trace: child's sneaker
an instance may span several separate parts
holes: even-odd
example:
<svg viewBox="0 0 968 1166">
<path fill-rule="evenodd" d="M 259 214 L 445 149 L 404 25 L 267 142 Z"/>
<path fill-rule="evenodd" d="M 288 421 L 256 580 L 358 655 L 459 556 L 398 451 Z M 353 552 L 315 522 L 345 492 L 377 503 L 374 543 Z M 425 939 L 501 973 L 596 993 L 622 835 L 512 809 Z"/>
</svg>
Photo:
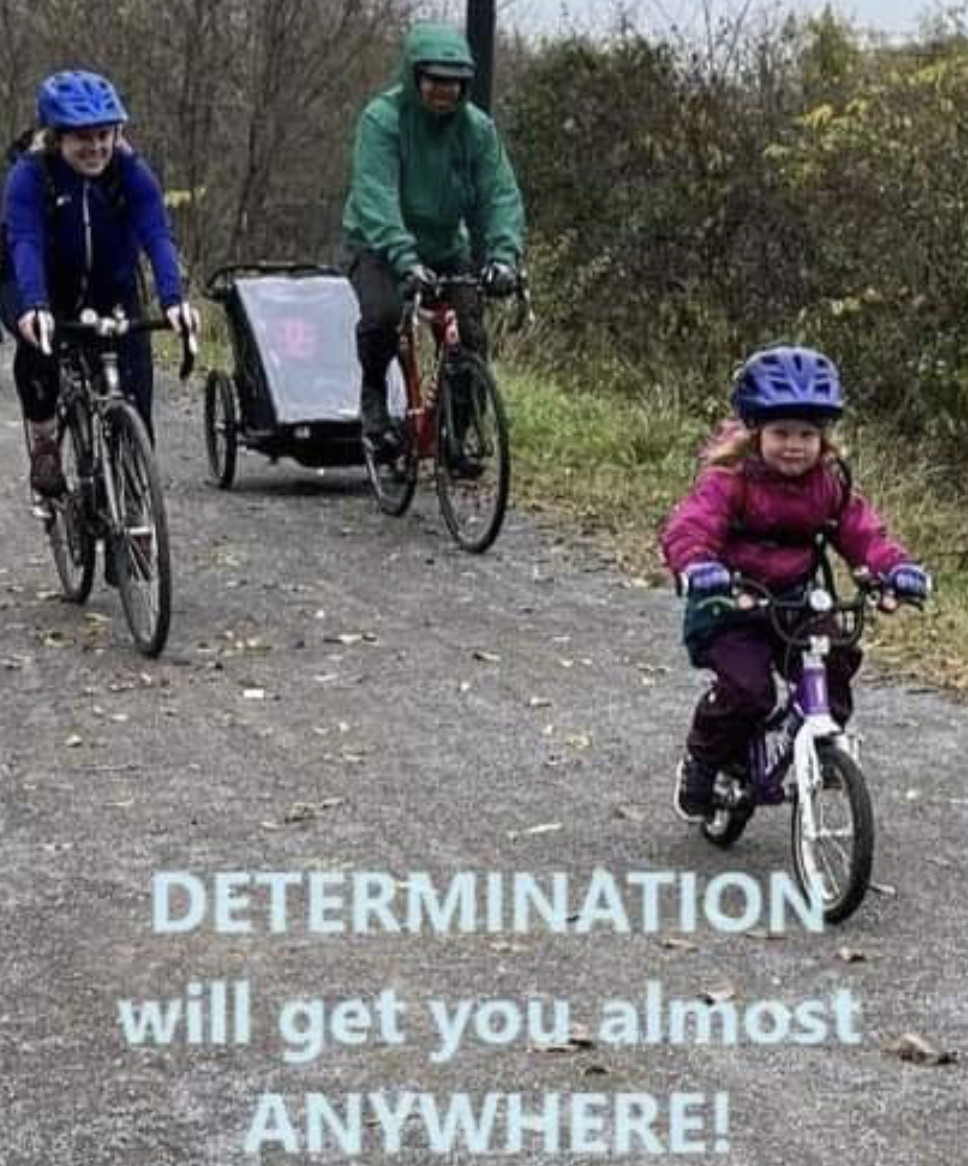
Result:
<svg viewBox="0 0 968 1166">
<path fill-rule="evenodd" d="M 674 796 L 674 809 L 678 816 L 686 822 L 697 823 L 706 820 L 712 811 L 712 795 L 716 775 L 716 771 L 687 754 L 677 768 L 677 778 Z"/>
</svg>

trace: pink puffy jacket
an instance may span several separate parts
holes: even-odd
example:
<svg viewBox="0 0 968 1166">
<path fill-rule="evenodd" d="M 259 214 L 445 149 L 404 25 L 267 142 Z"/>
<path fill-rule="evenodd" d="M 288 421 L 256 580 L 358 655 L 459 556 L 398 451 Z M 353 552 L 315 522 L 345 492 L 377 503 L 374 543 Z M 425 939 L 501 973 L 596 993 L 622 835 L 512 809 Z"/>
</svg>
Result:
<svg viewBox="0 0 968 1166">
<path fill-rule="evenodd" d="M 814 553 L 810 540 L 832 520 L 837 523 L 829 541 L 851 567 L 865 566 L 874 573 L 884 573 L 911 557 L 903 546 L 888 536 L 882 521 L 868 502 L 852 488 L 842 513 L 844 485 L 834 464 L 824 461 L 800 478 L 788 478 L 769 468 L 758 455 L 751 455 L 734 466 L 712 466 L 703 470 L 693 489 L 672 513 L 660 537 L 666 563 L 677 576 L 688 566 L 703 561 L 715 561 L 755 579 L 774 590 L 803 581 L 811 569 Z"/>
</svg>

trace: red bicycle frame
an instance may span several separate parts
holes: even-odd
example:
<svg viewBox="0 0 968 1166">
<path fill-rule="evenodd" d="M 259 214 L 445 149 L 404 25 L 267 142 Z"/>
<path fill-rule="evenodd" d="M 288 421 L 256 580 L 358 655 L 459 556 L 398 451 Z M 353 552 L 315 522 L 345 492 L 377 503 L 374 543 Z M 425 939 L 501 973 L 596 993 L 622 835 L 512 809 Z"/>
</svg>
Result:
<svg viewBox="0 0 968 1166">
<path fill-rule="evenodd" d="M 407 415 L 411 420 L 416 440 L 417 454 L 420 459 L 433 458 L 436 454 L 436 411 L 441 373 L 446 353 L 457 348 L 460 343 L 460 337 L 457 312 L 450 304 L 442 300 L 427 308 L 423 307 L 421 294 L 417 292 L 405 313 L 400 330 L 398 348 L 398 357 L 403 374 L 407 400 Z M 421 378 L 418 355 L 419 345 L 419 323 L 421 319 L 430 325 L 436 347 L 436 357 L 428 376 Z"/>
</svg>

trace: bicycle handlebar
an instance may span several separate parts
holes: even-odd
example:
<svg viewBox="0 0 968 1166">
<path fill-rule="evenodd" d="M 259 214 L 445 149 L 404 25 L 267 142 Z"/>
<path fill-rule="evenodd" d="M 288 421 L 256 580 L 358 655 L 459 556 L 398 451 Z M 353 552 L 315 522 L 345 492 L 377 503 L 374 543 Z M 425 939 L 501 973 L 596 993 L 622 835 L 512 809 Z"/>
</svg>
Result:
<svg viewBox="0 0 968 1166">
<path fill-rule="evenodd" d="M 732 593 L 727 596 L 713 596 L 696 604 L 701 610 L 719 606 L 729 610 L 764 611 L 774 631 L 788 646 L 808 647 L 811 635 L 823 634 L 834 644 L 847 648 L 858 642 L 862 634 L 868 610 L 889 600 L 897 604 L 904 603 L 923 611 L 924 602 L 916 598 L 896 595 L 884 576 L 860 569 L 851 573 L 856 590 L 853 596 L 847 599 L 839 599 L 823 586 L 807 584 L 796 598 L 783 599 L 758 581 L 737 573 L 732 576 Z M 831 622 L 836 626 L 837 617 L 844 617 L 840 623 L 845 629 L 842 635 L 831 634 Z M 800 616 L 791 626 L 784 623 L 784 616 Z"/>
<path fill-rule="evenodd" d="M 72 341 L 84 343 L 101 342 L 115 348 L 118 341 L 128 335 L 164 331 L 175 331 L 167 318 L 131 319 L 124 315 L 100 315 L 86 310 L 78 320 L 55 319 L 55 341 L 59 336 L 64 341 Z M 178 334 L 181 341 L 182 353 L 179 375 L 180 380 L 186 380 L 191 373 L 194 366 L 196 346 L 193 333 L 181 329 Z"/>
<path fill-rule="evenodd" d="M 497 295 L 488 291 L 482 272 L 468 272 L 437 276 L 432 287 L 425 291 L 418 286 L 404 299 L 404 319 L 417 317 L 424 306 L 424 300 L 429 297 L 436 303 L 446 299 L 446 291 L 452 287 L 465 287 L 474 289 L 484 298 L 496 300 L 514 297 L 519 307 L 512 330 L 516 331 L 535 322 L 528 278 L 525 271 L 519 269 L 514 289 L 505 294 Z"/>
</svg>

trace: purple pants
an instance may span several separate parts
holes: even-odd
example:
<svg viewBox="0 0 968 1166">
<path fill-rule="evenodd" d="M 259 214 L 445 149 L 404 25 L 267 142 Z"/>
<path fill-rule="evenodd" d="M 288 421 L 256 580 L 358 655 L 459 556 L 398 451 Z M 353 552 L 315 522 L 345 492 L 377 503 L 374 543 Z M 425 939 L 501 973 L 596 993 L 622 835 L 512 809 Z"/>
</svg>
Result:
<svg viewBox="0 0 968 1166">
<path fill-rule="evenodd" d="M 750 741 L 757 727 L 773 710 L 776 704 L 776 687 L 773 675 L 774 667 L 790 679 L 795 679 L 801 668 L 801 655 L 798 649 L 789 650 L 791 664 L 787 668 L 787 648 L 766 625 L 757 623 L 723 630 L 702 650 L 698 663 L 716 674 L 713 684 L 697 704 L 687 742 L 687 750 L 699 762 L 717 770 L 729 765 L 746 763 Z M 849 719 L 853 709 L 850 681 L 860 666 L 862 654 L 858 648 L 833 647 L 826 658 L 828 689 L 831 716 L 843 727 Z"/>
</svg>

